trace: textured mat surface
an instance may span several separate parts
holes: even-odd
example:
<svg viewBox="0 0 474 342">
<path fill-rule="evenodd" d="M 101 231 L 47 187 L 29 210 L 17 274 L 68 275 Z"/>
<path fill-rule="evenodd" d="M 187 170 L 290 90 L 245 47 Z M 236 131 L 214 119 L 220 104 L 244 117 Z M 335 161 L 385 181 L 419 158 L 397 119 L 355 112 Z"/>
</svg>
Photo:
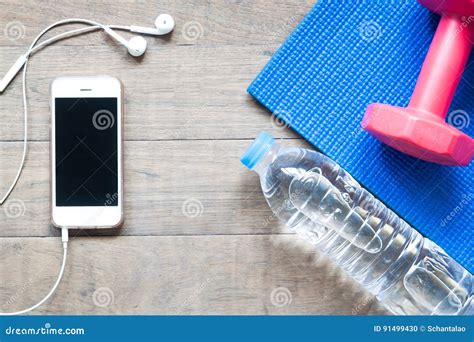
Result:
<svg viewBox="0 0 474 342">
<path fill-rule="evenodd" d="M 437 243 L 474 274 L 474 162 L 463 168 L 441 166 L 424 162 L 404 155 L 385 146 L 360 128 L 360 123 L 368 103 L 377 102 L 407 106 L 422 64 L 440 17 L 421 7 L 415 0 L 393 1 L 362 1 L 320 0 L 249 87 L 248 91 L 261 103 L 319 149 L 334 159 L 367 188 L 422 233 Z M 474 137 L 474 58 L 471 59 L 451 108 L 448 120 L 470 135 Z"/>
</svg>

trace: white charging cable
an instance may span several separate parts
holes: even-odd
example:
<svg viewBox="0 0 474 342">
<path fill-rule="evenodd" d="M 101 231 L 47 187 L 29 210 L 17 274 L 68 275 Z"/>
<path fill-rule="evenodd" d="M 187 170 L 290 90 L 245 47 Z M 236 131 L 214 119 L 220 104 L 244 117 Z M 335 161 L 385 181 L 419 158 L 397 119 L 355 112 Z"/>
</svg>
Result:
<svg viewBox="0 0 474 342">
<path fill-rule="evenodd" d="M 68 237 L 68 229 L 63 227 L 61 231 L 62 233 L 63 255 L 62 262 L 59 274 L 56 281 L 51 289 L 47 295 L 40 301 L 36 304 L 26 309 L 20 311 L 12 312 L 0 312 L 0 316 L 8 316 L 19 315 L 27 313 L 39 307 L 51 297 L 58 287 L 62 279 L 64 272 L 66 264 L 67 259 Z"/>
<path fill-rule="evenodd" d="M 37 36 L 24 56 L 25 60 L 22 73 L 23 110 L 24 114 L 24 127 L 23 152 L 21 161 L 15 177 L 10 187 L 4 196 L 0 201 L 1 206 L 10 195 L 18 181 L 24 166 L 27 152 L 28 114 L 26 86 L 26 73 L 30 56 L 39 50 L 59 40 L 67 37 L 71 35 L 76 35 L 95 30 L 101 29 L 105 29 L 105 27 L 122 30 L 130 30 L 130 27 L 122 26 L 106 26 L 93 21 L 82 19 L 66 19 L 55 23 L 49 26 L 45 29 Z M 64 274 L 67 258 L 67 253 L 69 236 L 67 228 L 61 228 L 63 251 L 63 256 L 60 271 L 56 281 L 47 295 L 40 301 L 36 304 L 26 309 L 20 311 L 4 313 L 0 312 L 0 316 L 8 316 L 24 314 L 36 309 L 49 299 L 58 287 Z M 47 40 L 37 45 L 36 44 L 40 38 L 50 30 L 58 26 L 72 23 L 82 23 L 92 26 L 62 33 Z"/>
</svg>

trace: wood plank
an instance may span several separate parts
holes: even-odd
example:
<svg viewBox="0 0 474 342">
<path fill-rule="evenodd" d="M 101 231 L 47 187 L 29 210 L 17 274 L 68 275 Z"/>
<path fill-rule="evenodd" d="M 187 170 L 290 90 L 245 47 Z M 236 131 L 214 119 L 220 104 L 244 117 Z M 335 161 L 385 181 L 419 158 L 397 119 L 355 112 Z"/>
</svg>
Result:
<svg viewBox="0 0 474 342">
<path fill-rule="evenodd" d="M 27 1 L 1 0 L 0 5 L 0 75 L 7 70 L 40 30 L 54 21 L 72 16 L 94 19 L 106 23 L 150 26 L 158 13 L 167 12 L 173 15 L 177 24 L 175 32 L 166 38 L 148 38 L 149 50 L 143 59 L 135 60 L 102 33 L 95 33 L 64 41 L 33 56 L 28 74 L 31 139 L 26 168 L 11 199 L 0 211 L 0 310 L 17 310 L 37 302 L 49 290 L 57 275 L 61 255 L 58 232 L 49 222 L 49 84 L 56 76 L 108 74 L 118 77 L 124 82 L 126 94 L 125 138 L 126 222 L 122 229 L 111 231 L 71 231 L 70 255 L 64 280 L 52 300 L 32 314 L 386 314 L 373 298 L 327 260 L 276 223 L 260 191 L 258 177 L 241 166 L 238 159 L 249 143 L 263 129 L 279 137 L 295 139 L 296 135 L 278 122 L 246 93 L 246 88 L 293 29 L 314 4 L 313 0 L 288 0 L 150 1 Z M 0 192 L 4 192 L 12 179 L 20 157 L 22 136 L 21 83 L 18 77 L 0 99 Z M 8 35 L 8 28 L 20 28 L 20 39 Z M 286 142 L 294 146 L 306 145 L 301 139 Z M 95 234 L 112 236 L 76 237 Z"/>
<path fill-rule="evenodd" d="M 277 46 L 216 47 L 184 46 L 152 46 L 140 62 L 132 58 L 117 45 L 94 47 L 94 48 L 54 46 L 43 51 L 32 58 L 27 78 L 30 115 L 29 122 L 29 135 L 32 140 L 49 140 L 50 102 L 49 84 L 57 76 L 106 74 L 117 77 L 123 81 L 125 92 L 125 139 L 130 140 L 197 139 L 233 139 L 252 138 L 263 129 L 268 130 L 280 137 L 296 137 L 290 130 L 281 129 L 282 123 L 274 120 L 268 111 L 254 101 L 246 89 L 269 59 L 269 55 Z M 4 141 L 21 140 L 23 135 L 22 83 L 18 76 L 7 90 L 0 96 L 0 139 Z M 20 48 L 0 48 L 0 58 L 2 62 L 0 73 L 5 72 L 12 62 L 24 51 Z"/>
<path fill-rule="evenodd" d="M 240 164 L 240 157 L 249 144 L 250 140 L 239 140 L 223 141 L 183 141 L 127 142 L 125 146 L 125 226 L 117 231 L 90 232 L 90 234 L 151 235 L 242 234 L 266 234 L 286 231 L 276 222 L 261 192 L 258 176 Z M 50 207 L 49 142 L 32 142 L 30 146 L 25 169 L 17 186 L 10 199 L 0 210 L 0 236 L 49 236 L 58 234 L 57 230 L 50 226 Z M 21 156 L 21 143 L 0 143 L 0 189 L 3 195 L 13 178 Z M 307 146 L 300 140 L 291 140 L 284 143 L 292 146 Z"/>
<path fill-rule="evenodd" d="M 171 315 L 178 314 L 303 314 L 382 314 L 387 313 L 377 305 L 372 297 L 340 271 L 336 271 L 328 259 L 318 254 L 292 236 L 191 236 L 187 237 L 117 237 L 73 238 L 70 243 L 69 258 L 63 282 L 51 300 L 32 314 L 156 314 Z M 57 275 L 60 261 L 60 243 L 58 238 L 3 238 L 1 242 L 0 257 L 3 261 L 0 265 L 0 310 L 17 310 L 37 302 L 49 290 Z"/>
<path fill-rule="evenodd" d="M 175 18 L 176 28 L 173 34 L 167 38 L 172 44 L 229 45 L 281 43 L 313 6 L 315 0 L 261 0 L 247 1 L 233 0 L 199 1 L 176 0 L 170 1 L 136 1 L 132 0 L 86 1 L 30 1 L 20 2 L 13 0 L 1 0 L 0 5 L 0 32 L 7 32 L 0 36 L 0 46 L 26 46 L 42 29 L 56 21 L 71 17 L 95 20 L 104 24 L 135 25 L 153 27 L 156 16 L 160 13 L 169 13 Z M 86 37 L 88 38 L 69 40 L 68 45 L 103 44 L 102 39 Z"/>
</svg>

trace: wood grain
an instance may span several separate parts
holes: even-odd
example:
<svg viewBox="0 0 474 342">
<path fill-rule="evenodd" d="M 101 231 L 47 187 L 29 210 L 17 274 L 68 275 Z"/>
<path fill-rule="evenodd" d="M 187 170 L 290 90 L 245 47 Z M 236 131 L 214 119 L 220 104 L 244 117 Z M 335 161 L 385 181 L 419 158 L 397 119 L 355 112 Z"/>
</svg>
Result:
<svg viewBox="0 0 474 342">
<path fill-rule="evenodd" d="M 280 44 L 301 20 L 314 4 L 315 0 L 256 0 L 252 1 L 232 0 L 167 0 L 163 1 L 125 0 L 103 1 L 62 1 L 56 0 L 19 2 L 11 0 L 0 2 L 0 32 L 4 32 L 10 23 L 20 23 L 22 28 L 21 35 L 12 30 L 10 35 L 6 34 L 0 35 L 0 46 L 26 46 L 45 27 L 56 21 L 73 17 L 95 20 L 105 24 L 134 25 L 153 27 L 156 16 L 161 13 L 171 13 L 176 21 L 176 30 L 165 39 L 174 45 L 262 45 L 270 43 Z M 85 44 L 102 45 L 102 39 L 94 38 L 68 40 L 67 44 L 81 46 Z M 189 28 L 194 22 L 194 28 L 199 27 L 199 39 L 194 39 L 194 35 L 190 34 Z"/>
<path fill-rule="evenodd" d="M 251 140 L 264 129 L 294 146 L 308 146 L 297 135 L 279 123 L 247 94 L 246 89 L 288 35 L 315 3 L 307 0 L 222 0 L 218 1 L 180 0 L 150 1 L 112 0 L 102 1 L 27 1 L 0 0 L 0 74 L 4 73 L 43 28 L 55 21 L 73 16 L 114 24 L 151 26 L 157 13 L 171 13 L 176 21 L 176 32 L 166 37 L 148 38 L 149 48 L 144 58 L 134 59 L 103 33 L 91 33 L 48 47 L 32 57 L 27 79 L 30 112 L 29 129 L 30 142 L 25 171 L 10 199 L 0 210 L 0 311 L 21 309 L 36 303 L 49 290 L 57 275 L 61 254 L 57 230 L 50 226 L 49 125 L 49 84 L 57 76 L 107 74 L 121 78 L 125 88 L 125 224 L 122 229 L 106 231 L 73 231 L 65 277 L 54 297 L 34 314 L 386 314 L 370 296 L 326 259 L 277 223 L 260 192 L 258 177 L 241 166 L 238 159 Z M 22 132 L 21 80 L 18 76 L 0 98 L 0 192 L 4 192 L 12 179 L 20 159 Z"/>
<path fill-rule="evenodd" d="M 251 141 L 246 140 L 224 140 L 214 141 L 204 140 L 202 141 L 167 141 L 145 142 L 131 141 L 125 143 L 124 169 L 125 185 L 125 223 L 122 229 L 115 230 L 92 231 L 88 234 L 130 235 L 265 234 L 278 232 L 282 229 L 273 216 L 261 193 L 260 185 L 257 175 L 245 168 L 238 160 Z M 43 236 L 58 235 L 57 229 L 50 227 L 50 203 L 49 142 L 32 142 L 30 146 L 27 163 L 19 183 L 9 200 L 0 211 L 0 236 Z M 4 193 L 12 180 L 21 156 L 21 143 L 5 142 L 0 144 L 0 152 L 3 160 L 0 166 L 0 190 Z M 287 144 L 303 146 L 303 142 L 299 140 L 291 140 Z"/>
<path fill-rule="evenodd" d="M 32 58 L 27 80 L 30 116 L 29 121 L 29 136 L 31 140 L 48 140 L 50 116 L 49 99 L 49 86 L 52 80 L 58 76 L 107 74 L 122 79 L 125 91 L 125 139 L 130 140 L 236 139 L 253 138 L 262 130 L 268 130 L 280 137 L 295 137 L 290 130 L 282 130 L 269 113 L 256 103 L 246 90 L 254 77 L 270 58 L 266 53 L 268 47 L 205 47 L 193 46 L 150 48 L 143 60 L 138 61 L 128 56 L 122 47 L 111 44 L 84 50 L 78 47 L 51 47 Z M 23 136 L 23 113 L 21 95 L 21 80 L 18 76 L 0 99 L 0 136 L 3 141 L 20 141 Z M 22 52 L 22 48 L 1 48 L 0 60 L 9 62 L 0 66 L 3 72 Z"/>
<path fill-rule="evenodd" d="M 183 236 L 169 237 L 73 238 L 64 280 L 50 302 L 33 313 L 36 314 L 268 314 L 379 314 L 384 313 L 371 296 L 347 279 L 345 275 L 335 272 L 330 262 L 300 242 L 293 236 Z M 49 238 L 39 239 L 32 238 L 14 239 L 4 238 L 2 242 L 0 272 L 2 281 L 0 287 L 0 306 L 2 311 L 19 309 L 35 302 L 48 291 L 55 279 L 60 260 L 60 239 Z"/>
</svg>

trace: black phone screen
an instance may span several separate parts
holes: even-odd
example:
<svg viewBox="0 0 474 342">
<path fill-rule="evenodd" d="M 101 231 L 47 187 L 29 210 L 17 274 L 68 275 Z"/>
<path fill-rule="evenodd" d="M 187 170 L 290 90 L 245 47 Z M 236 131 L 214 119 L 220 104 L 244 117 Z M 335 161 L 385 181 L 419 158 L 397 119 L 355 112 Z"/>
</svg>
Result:
<svg viewBox="0 0 474 342">
<path fill-rule="evenodd" d="M 118 206 L 118 123 L 117 119 L 118 103 L 117 98 L 55 98 L 55 136 L 56 206 Z"/>
</svg>

